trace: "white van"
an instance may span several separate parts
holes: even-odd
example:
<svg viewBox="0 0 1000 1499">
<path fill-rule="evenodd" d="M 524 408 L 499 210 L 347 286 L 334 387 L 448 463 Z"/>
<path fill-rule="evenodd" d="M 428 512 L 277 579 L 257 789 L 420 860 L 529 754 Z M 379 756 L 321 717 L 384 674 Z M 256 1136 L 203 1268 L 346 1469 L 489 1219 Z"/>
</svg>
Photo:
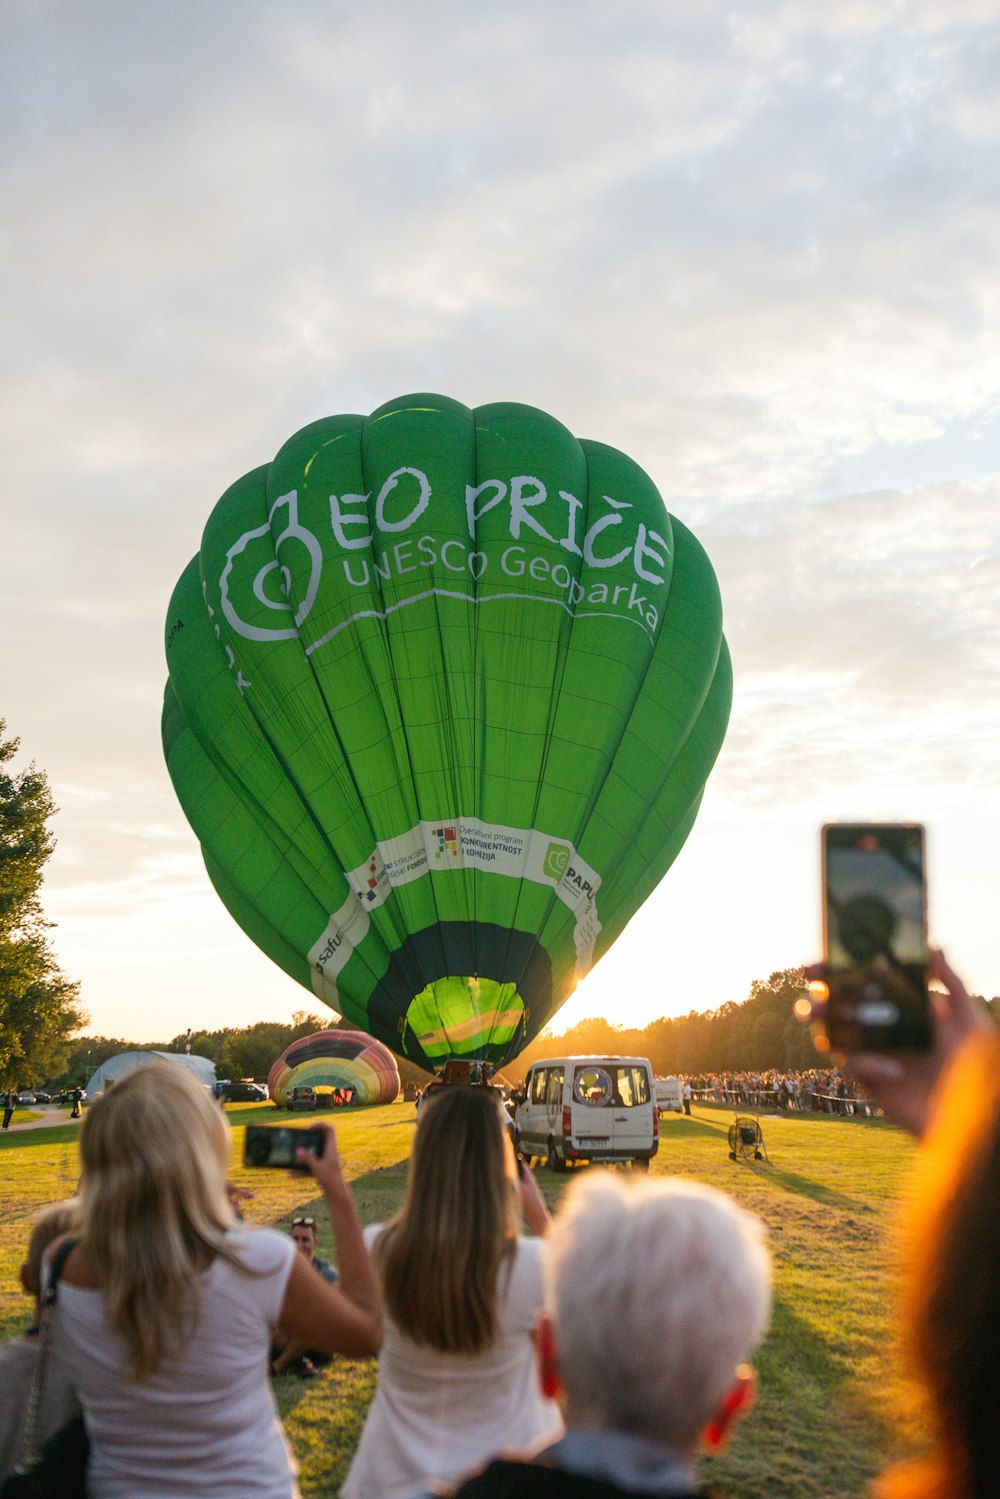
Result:
<svg viewBox="0 0 1000 1499">
<path fill-rule="evenodd" d="M 645 1057 L 591 1056 L 546 1059 L 532 1065 L 527 1074 L 524 1098 L 516 1109 L 515 1122 L 518 1146 L 525 1156 L 546 1157 L 552 1170 L 563 1171 L 570 1162 L 632 1162 L 644 1168 L 658 1151 L 659 1130 L 651 1064 Z"/>
<path fill-rule="evenodd" d="M 674 1075 L 654 1078 L 655 1095 L 657 1106 L 660 1113 L 671 1111 L 679 1114 L 683 1112 L 683 1105 L 682 1086 L 678 1077 Z"/>
</svg>

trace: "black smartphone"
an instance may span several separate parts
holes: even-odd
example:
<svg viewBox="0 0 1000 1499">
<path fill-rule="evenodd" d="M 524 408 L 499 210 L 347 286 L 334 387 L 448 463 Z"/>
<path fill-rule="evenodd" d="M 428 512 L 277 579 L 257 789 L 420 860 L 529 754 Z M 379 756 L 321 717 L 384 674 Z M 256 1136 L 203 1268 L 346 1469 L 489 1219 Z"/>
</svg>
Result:
<svg viewBox="0 0 1000 1499">
<path fill-rule="evenodd" d="M 294 1169 L 300 1165 L 294 1152 L 302 1147 L 317 1158 L 322 1155 L 325 1136 L 323 1130 L 282 1126 L 247 1125 L 245 1135 L 243 1164 L 248 1167 L 264 1167 L 284 1169 Z"/>
<path fill-rule="evenodd" d="M 823 1023 L 832 1048 L 841 1051 L 916 1051 L 928 1049 L 932 1042 L 927 984 L 927 932 L 924 828 L 916 824 L 829 824 L 822 829 L 825 975 L 829 996 L 823 1011 Z"/>
</svg>

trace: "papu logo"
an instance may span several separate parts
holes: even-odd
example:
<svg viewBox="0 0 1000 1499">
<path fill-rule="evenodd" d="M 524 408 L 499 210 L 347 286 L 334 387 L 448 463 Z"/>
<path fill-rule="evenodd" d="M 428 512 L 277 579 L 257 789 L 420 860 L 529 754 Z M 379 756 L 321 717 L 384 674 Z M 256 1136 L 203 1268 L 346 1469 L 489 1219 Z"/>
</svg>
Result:
<svg viewBox="0 0 1000 1499">
<path fill-rule="evenodd" d="M 543 869 L 545 875 L 552 880 L 560 881 L 565 873 L 569 863 L 571 851 L 570 847 L 565 844 L 552 842 L 548 846 L 544 856 Z"/>
</svg>

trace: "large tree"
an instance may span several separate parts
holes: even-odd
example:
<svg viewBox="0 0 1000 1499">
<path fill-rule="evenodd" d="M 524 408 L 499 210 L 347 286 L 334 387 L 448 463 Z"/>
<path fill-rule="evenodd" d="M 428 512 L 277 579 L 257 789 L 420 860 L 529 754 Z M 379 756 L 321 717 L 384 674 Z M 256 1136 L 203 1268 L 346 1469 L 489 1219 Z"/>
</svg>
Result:
<svg viewBox="0 0 1000 1499">
<path fill-rule="evenodd" d="M 18 773 L 9 768 L 19 746 L 18 739 L 5 739 L 6 723 L 0 718 L 0 1085 L 29 1085 L 41 1081 L 60 1066 L 69 1038 L 87 1019 L 78 1005 L 78 986 L 61 973 L 47 934 L 50 924 L 43 916 L 40 899 L 44 867 L 55 845 L 48 825 L 56 810 L 45 774 L 32 764 Z"/>
</svg>

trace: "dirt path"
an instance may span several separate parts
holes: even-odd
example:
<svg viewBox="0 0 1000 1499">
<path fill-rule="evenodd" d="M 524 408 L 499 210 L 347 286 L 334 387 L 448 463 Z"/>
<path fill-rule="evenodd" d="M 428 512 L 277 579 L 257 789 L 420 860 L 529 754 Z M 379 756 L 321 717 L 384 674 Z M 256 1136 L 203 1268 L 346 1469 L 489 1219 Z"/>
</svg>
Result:
<svg viewBox="0 0 1000 1499">
<path fill-rule="evenodd" d="M 47 1107 L 43 1105 L 33 1106 L 42 1113 L 42 1119 L 17 1123 L 15 1114 L 7 1132 L 23 1131 L 55 1126 L 67 1123 L 74 1123 L 78 1122 L 71 1119 L 69 1112 L 57 1107 Z"/>
</svg>

